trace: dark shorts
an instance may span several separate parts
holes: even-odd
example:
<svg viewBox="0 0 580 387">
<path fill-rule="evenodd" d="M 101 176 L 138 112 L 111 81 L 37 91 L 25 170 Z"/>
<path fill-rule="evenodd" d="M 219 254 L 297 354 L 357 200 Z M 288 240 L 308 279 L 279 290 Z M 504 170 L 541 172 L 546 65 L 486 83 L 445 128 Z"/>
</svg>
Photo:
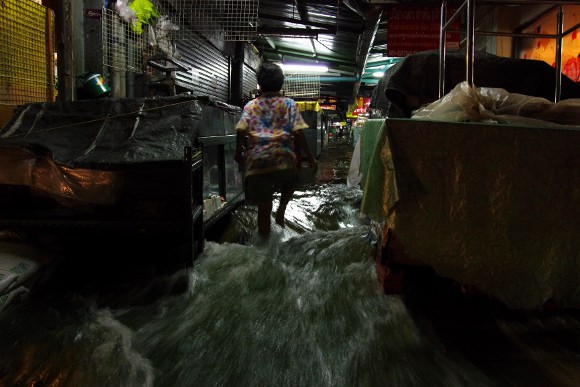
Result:
<svg viewBox="0 0 580 387">
<path fill-rule="evenodd" d="M 262 202 L 271 202 L 273 199 L 273 194 L 282 190 L 292 190 L 296 189 L 297 183 L 297 173 L 296 169 L 287 169 L 285 170 L 275 171 L 267 173 L 247 176 L 245 179 L 245 200 L 247 204 L 256 205 Z"/>
</svg>

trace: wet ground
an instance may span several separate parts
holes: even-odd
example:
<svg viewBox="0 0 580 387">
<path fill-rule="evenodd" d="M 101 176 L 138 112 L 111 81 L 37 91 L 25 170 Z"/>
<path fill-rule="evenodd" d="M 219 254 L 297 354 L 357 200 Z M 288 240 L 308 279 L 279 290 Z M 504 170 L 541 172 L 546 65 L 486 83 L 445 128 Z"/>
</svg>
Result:
<svg viewBox="0 0 580 387">
<path fill-rule="evenodd" d="M 346 184 L 346 180 L 351 161 L 354 148 L 346 139 L 340 139 L 342 140 L 330 141 L 319 157 L 319 169 L 316 175 L 316 184 L 325 184 L 329 183 L 336 184 Z"/>
<path fill-rule="evenodd" d="M 580 315 L 575 311 L 548 309 L 529 311 L 510 310 L 486 295 L 468 292 L 450 280 L 437 277 L 428 267 L 406 271 L 400 294 L 385 295 L 379 285 L 373 265 L 367 224 L 359 218 L 360 189 L 345 185 L 353 149 L 347 142 L 330 142 L 319 158 L 319 170 L 288 205 L 286 229 L 275 228 L 271 242 L 253 246 L 256 210 L 242 205 L 223 228 L 221 241 L 207 241 L 205 250 L 191 271 L 160 271 L 149 264 L 168 258 L 163 245 L 154 251 L 142 251 L 135 246 L 121 252 L 101 239 L 79 248 L 78 255 L 71 258 L 74 263 L 50 292 L 0 316 L 0 385 L 49 386 L 272 386 L 430 386 L 563 386 L 580 386 Z M 131 276 L 121 272 L 118 264 L 132 257 Z"/>
</svg>

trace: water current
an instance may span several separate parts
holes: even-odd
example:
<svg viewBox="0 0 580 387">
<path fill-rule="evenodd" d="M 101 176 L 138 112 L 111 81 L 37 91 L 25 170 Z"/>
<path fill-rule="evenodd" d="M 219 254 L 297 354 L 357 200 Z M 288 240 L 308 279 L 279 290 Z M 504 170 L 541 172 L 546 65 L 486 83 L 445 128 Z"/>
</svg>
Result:
<svg viewBox="0 0 580 387">
<path fill-rule="evenodd" d="M 263 242 L 255 237 L 256 208 L 243 206 L 236 210 L 220 241 L 206 241 L 204 251 L 191 269 L 154 273 L 148 281 L 127 282 L 110 290 L 95 289 L 91 282 L 103 274 L 87 276 L 86 285 L 35 298 L 0 315 L 0 385 L 7 386 L 295 386 L 491 386 L 502 384 L 460 352 L 445 344 L 411 313 L 400 295 L 386 295 L 377 280 L 368 225 L 361 221 L 358 212 L 362 191 L 340 183 L 308 186 L 297 192 L 288 209 L 287 228 L 275 227 L 269 242 Z"/>
</svg>

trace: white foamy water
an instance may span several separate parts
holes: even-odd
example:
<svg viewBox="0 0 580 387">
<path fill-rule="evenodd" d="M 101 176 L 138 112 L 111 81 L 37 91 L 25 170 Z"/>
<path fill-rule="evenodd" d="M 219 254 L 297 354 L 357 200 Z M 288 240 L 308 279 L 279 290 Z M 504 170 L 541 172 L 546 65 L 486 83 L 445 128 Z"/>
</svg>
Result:
<svg viewBox="0 0 580 387">
<path fill-rule="evenodd" d="M 208 242 L 205 251 L 189 274 L 189 288 L 185 293 L 162 296 L 151 303 L 114 309 L 100 308 L 85 299 L 71 299 L 62 305 L 36 306 L 34 310 L 25 308 L 2 318 L 1 349 L 7 362 L 3 363 L 1 380 L 7 385 L 118 386 L 373 386 L 391 385 L 412 386 L 463 386 L 484 385 L 485 378 L 475 370 L 448 357 L 439 345 L 422 337 L 399 297 L 384 295 L 377 281 L 366 226 L 345 229 L 313 232 L 291 237 L 276 232 L 268 243 L 258 246 Z M 8 336 L 21 338 L 9 341 Z"/>
</svg>

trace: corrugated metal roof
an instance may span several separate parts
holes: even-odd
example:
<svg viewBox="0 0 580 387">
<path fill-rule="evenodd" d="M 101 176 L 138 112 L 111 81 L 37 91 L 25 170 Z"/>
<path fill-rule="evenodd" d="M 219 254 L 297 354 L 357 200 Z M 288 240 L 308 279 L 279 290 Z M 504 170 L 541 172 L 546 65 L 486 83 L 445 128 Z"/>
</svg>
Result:
<svg viewBox="0 0 580 387">
<path fill-rule="evenodd" d="M 357 80 L 361 78 L 368 50 L 372 48 L 373 39 L 384 45 L 386 37 L 376 37 L 376 33 L 372 34 L 380 24 L 381 18 L 373 20 L 372 13 L 381 13 L 383 5 L 370 4 L 362 1 L 346 0 L 299 0 L 282 2 L 278 0 L 259 0 L 258 37 L 254 44 L 266 60 L 283 62 L 323 64 L 329 67 L 329 73 L 321 77 L 321 97 L 336 98 L 342 100 L 353 101 L 356 94 Z"/>
</svg>

